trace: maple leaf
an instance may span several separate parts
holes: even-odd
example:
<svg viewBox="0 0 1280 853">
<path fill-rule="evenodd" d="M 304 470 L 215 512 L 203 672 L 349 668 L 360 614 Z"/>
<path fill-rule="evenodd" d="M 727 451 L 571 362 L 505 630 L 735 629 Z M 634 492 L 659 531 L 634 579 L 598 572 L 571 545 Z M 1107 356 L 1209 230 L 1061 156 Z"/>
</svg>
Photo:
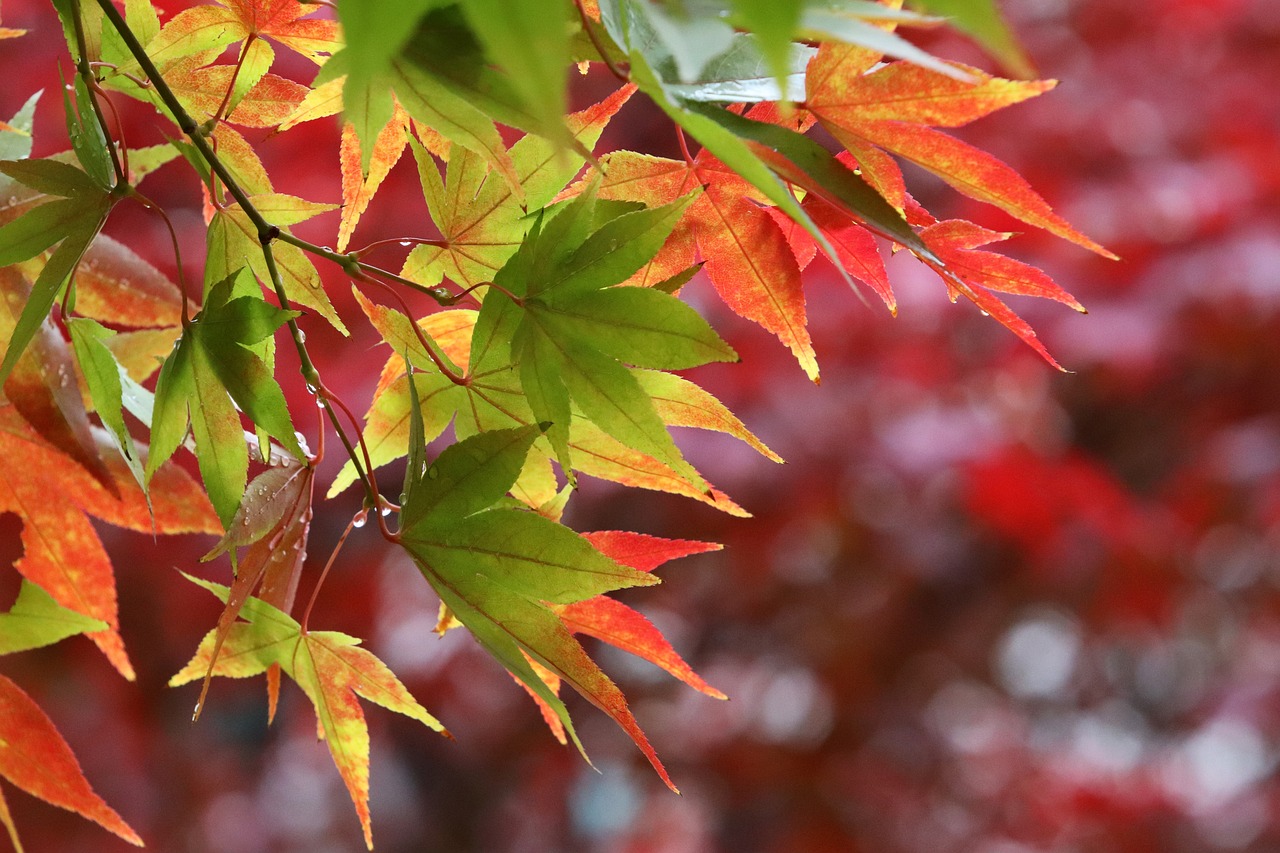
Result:
<svg viewBox="0 0 1280 853">
<path fill-rule="evenodd" d="M 261 300 L 257 283 L 246 269 L 219 281 L 210 291 L 203 310 L 190 324 L 162 368 L 157 382 L 152 432 L 152 453 L 146 465 L 147 480 L 175 451 L 190 430 L 195 439 L 200 470 L 209 495 L 225 527 L 229 525 L 241 501 L 247 478 L 248 453 L 236 406 L 298 458 L 303 457 L 281 389 L 253 347 L 263 341 L 298 312 L 284 311 Z"/>
<path fill-rule="evenodd" d="M 354 125 L 347 121 L 343 126 L 340 147 L 340 166 L 342 177 L 342 207 L 336 247 L 339 252 L 345 251 L 357 223 L 386 177 L 400 158 L 408 141 L 409 116 L 398 103 L 392 117 L 377 135 L 366 170 L 361 168 L 363 159 L 359 141 Z"/>
<path fill-rule="evenodd" d="M 1034 331 L 990 291 L 1048 298 L 1065 304 L 1082 313 L 1086 310 L 1077 300 L 1059 286 L 1043 271 L 1024 263 L 993 252 L 977 250 L 979 246 L 1007 239 L 1013 235 L 1007 232 L 994 232 L 964 220 L 950 220 L 933 224 L 922 230 L 921 236 L 945 264 L 945 268 L 937 270 L 946 284 L 952 300 L 962 293 L 981 310 L 996 319 L 1016 334 L 1055 367 L 1061 368 L 1038 339 Z"/>
<path fill-rule="evenodd" d="M 439 243 L 416 246 L 406 259 L 401 275 L 432 286 L 446 277 L 467 287 L 489 281 L 517 250 L 527 229 L 526 210 L 545 207 L 575 175 L 586 160 L 537 136 L 527 135 L 514 144 L 509 152 L 519 184 L 524 193 L 524 207 L 506 182 L 491 179 L 482 159 L 464 150 L 451 154 L 443 181 L 435 165 L 418 152 L 419 176 L 431 216 L 442 236 Z M 608 122 L 636 89 L 626 85 L 598 104 L 566 117 L 565 123 L 573 137 L 585 148 L 593 147 Z"/>
<path fill-rule="evenodd" d="M 78 813 L 132 844 L 143 847 L 143 841 L 132 828 L 92 790 L 68 745 L 49 718 L 24 691 L 8 678 L 0 675 L 0 776 L 25 791 L 53 805 Z M 21 850 L 12 818 L 0 795 L 0 823 L 4 823 L 17 850 Z"/>
<path fill-rule="evenodd" d="M 322 734 L 356 808 L 368 849 L 373 849 L 369 804 L 369 733 L 357 696 L 416 720 L 434 730 L 448 735 L 443 726 L 420 705 L 381 660 L 359 646 L 359 639 L 337 632 L 304 630 L 300 624 L 278 608 L 251 597 L 244 602 L 240 612 L 246 621 L 233 623 L 220 653 L 214 661 L 218 630 L 210 631 L 203 639 L 191 661 L 168 681 L 173 688 L 203 677 L 211 664 L 214 675 L 237 678 L 251 677 L 278 667 L 297 683 L 311 702 Z M 193 582 L 206 588 L 226 604 L 231 598 L 227 587 L 186 575 Z"/>
<path fill-rule="evenodd" d="M 356 299 L 394 353 L 408 353 L 412 363 L 425 373 L 418 374 L 418 394 L 427 436 L 437 435 L 456 413 L 455 430 L 461 438 L 487 430 L 531 425 L 535 421 L 522 392 L 517 370 L 496 342 L 501 336 L 489 335 L 473 349 L 472 336 L 477 312 L 465 308 L 429 315 L 418 323 L 448 365 L 469 364 L 464 385 L 440 385 L 435 368 L 403 314 L 372 303 L 355 290 Z M 581 473 L 618 483 L 687 496 L 742 518 L 750 515 L 716 487 L 700 490 L 669 466 L 615 440 L 580 413 L 572 415 L 569 444 L 574 467 Z M 632 369 L 632 374 L 666 424 L 716 430 L 742 439 L 770 459 L 778 458 L 712 395 L 685 379 L 657 371 Z M 383 369 L 367 419 L 367 437 L 375 467 L 405 455 L 409 430 L 410 406 L 402 355 L 392 355 Z M 355 465 L 346 464 L 327 493 L 332 497 L 355 481 Z M 518 486 L 527 482 L 523 472 Z"/>
<path fill-rule="evenodd" d="M 727 695 L 708 684 L 691 669 L 656 627 L 637 611 L 608 596 L 599 596 L 568 605 L 559 610 L 560 617 L 572 632 L 587 634 L 653 663 L 690 686 L 714 698 L 727 699 Z M 619 563 L 649 573 L 671 559 L 719 550 L 722 546 L 715 543 L 667 539 L 626 531 L 605 531 L 582 534 L 599 551 Z"/>
<path fill-rule="evenodd" d="M 103 225 L 114 202 L 110 188 L 79 169 L 55 159 L 0 161 L 0 172 L 42 193 L 60 197 L 35 207 L 18 218 L 0 226 L 0 268 L 31 259 L 57 243 L 32 286 L 31 293 L 14 325 L 0 370 L 0 383 L 7 379 L 18 359 L 47 317 L 61 289 Z"/>
<path fill-rule="evenodd" d="M 565 706 L 530 665 L 530 658 L 566 682 L 617 722 L 644 753 L 665 783 L 674 788 L 667 773 L 632 715 L 620 690 L 591 660 L 554 611 L 553 606 L 571 604 L 618 588 L 655 584 L 658 578 L 614 562 L 573 532 L 537 514 L 496 505 L 516 481 L 539 427 L 484 432 L 448 447 L 422 471 L 410 459 L 399 539 L 447 608 L 496 659 L 549 706 L 576 744 L 581 748 Z"/>
<path fill-rule="evenodd" d="M 805 107 L 857 158 L 863 177 L 901 211 L 905 204 L 905 189 L 898 165 L 883 152 L 894 153 L 934 173 L 965 195 L 993 204 L 1020 219 L 1109 258 L 1115 256 L 1070 226 L 1013 169 L 990 155 L 934 128 L 961 126 L 1001 108 L 1030 98 L 1052 89 L 1056 81 L 1013 81 L 990 76 L 975 69 L 964 68 L 971 79 L 963 80 L 904 62 L 896 62 L 874 69 L 881 55 L 865 48 L 825 44 L 807 67 Z"/>
<path fill-rule="evenodd" d="M 519 365 L 521 385 L 536 419 L 552 424 L 547 433 L 565 472 L 571 470 L 568 443 L 571 401 L 606 433 L 672 467 L 701 489 L 706 485 L 679 453 L 647 396 L 622 363 L 661 369 L 687 368 L 713 361 L 732 361 L 738 358 L 695 311 L 675 297 L 651 288 L 616 286 L 627 279 L 660 247 L 692 197 L 686 197 L 665 206 L 610 216 L 597 223 L 594 190 L 582 194 L 542 226 L 538 220 L 516 254 L 496 275 L 477 319 L 477 337 L 507 322 L 503 315 L 514 316 L 510 331 L 510 358 Z"/>
<path fill-rule="evenodd" d="M 181 468 L 163 465 L 151 480 L 150 505 L 124 464 L 115 454 L 101 454 L 112 473 L 118 498 L 34 431 L 11 406 L 0 407 L 0 511 L 15 512 L 22 523 L 23 555 L 14 566 L 27 579 L 43 588 L 62 606 L 107 624 L 108 628 L 88 635 L 122 674 L 131 679 L 134 675 L 119 634 L 115 586 L 111 563 L 85 512 L 127 529 L 159 533 L 210 532 L 216 530 L 209 504 L 202 491 Z M 108 440 L 97 433 L 101 447 Z"/>
<path fill-rule="evenodd" d="M 203 708 L 211 676 L 221 648 L 246 601 L 252 596 L 287 613 L 291 611 L 305 557 L 312 516 L 314 460 L 301 465 L 288 458 L 262 472 L 251 482 L 226 534 L 201 561 L 208 561 L 223 553 L 231 552 L 235 577 L 214 631 L 214 642 L 196 710 Z M 274 717 L 278 684 L 270 682 L 270 706 Z"/>
<path fill-rule="evenodd" d="M 166 81 L 194 118 L 221 116 L 226 122 L 251 127 L 266 128 L 278 125 L 293 113 L 308 91 L 307 87 L 274 74 L 264 72 L 238 97 L 230 97 L 227 92 L 242 85 L 242 79 L 252 79 L 252 75 L 244 76 L 240 68 L 229 65 L 197 66 L 194 58 L 177 63 L 166 75 Z"/>
<path fill-rule="evenodd" d="M 213 59 L 229 45 L 249 39 L 268 38 L 286 46 L 319 64 L 325 55 L 335 53 L 342 45 L 339 25 L 331 20 L 303 17 L 315 11 L 314 5 L 301 3 L 296 0 L 228 0 L 224 3 L 198 6 L 181 11 L 165 24 L 146 45 L 148 55 L 162 72 L 167 72 L 174 64 L 187 57 L 200 57 L 202 64 Z"/>
<path fill-rule="evenodd" d="M 600 198 L 639 201 L 651 205 L 668 203 L 699 186 L 705 191 L 690 205 L 671 239 L 643 273 L 642 284 L 660 280 L 694 264 L 699 252 L 706 262 L 703 268 L 720 298 L 736 313 L 772 332 L 791 350 L 810 379 L 818 379 L 818 365 L 808 333 L 800 267 L 787 238 L 776 219 L 754 200 L 755 194 L 745 182 L 704 149 L 690 161 L 680 161 L 623 151 L 601 157 Z"/>
<path fill-rule="evenodd" d="M 109 626 L 103 621 L 86 616 L 59 604 L 39 586 L 24 579 L 15 602 L 7 613 L 0 614 L 0 655 L 33 649 L 56 643 L 69 637 L 84 633 L 107 630 Z"/>
</svg>

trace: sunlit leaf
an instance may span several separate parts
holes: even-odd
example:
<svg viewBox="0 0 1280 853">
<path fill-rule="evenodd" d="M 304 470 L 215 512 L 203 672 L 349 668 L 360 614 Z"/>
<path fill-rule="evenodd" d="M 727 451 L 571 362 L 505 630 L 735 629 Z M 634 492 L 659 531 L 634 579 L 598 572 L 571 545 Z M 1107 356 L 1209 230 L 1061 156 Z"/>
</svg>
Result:
<svg viewBox="0 0 1280 853">
<path fill-rule="evenodd" d="M 442 725 L 422 707 L 379 659 L 359 646 L 359 639 L 331 631 L 306 631 L 286 613 L 258 599 L 248 599 L 240 612 L 246 622 L 235 622 L 213 667 L 213 675 L 238 678 L 252 677 L 276 665 L 294 680 L 308 697 L 316 713 L 318 725 L 355 806 L 368 848 L 373 849 L 369 805 L 369 733 L 357 696 L 418 721 L 436 731 L 446 733 Z M 214 654 L 215 632 L 208 633 L 191 661 L 168 681 L 171 686 L 180 686 L 203 677 Z M 221 601 L 228 602 L 229 590 L 225 586 L 189 577 L 192 581 L 214 593 Z"/>
</svg>

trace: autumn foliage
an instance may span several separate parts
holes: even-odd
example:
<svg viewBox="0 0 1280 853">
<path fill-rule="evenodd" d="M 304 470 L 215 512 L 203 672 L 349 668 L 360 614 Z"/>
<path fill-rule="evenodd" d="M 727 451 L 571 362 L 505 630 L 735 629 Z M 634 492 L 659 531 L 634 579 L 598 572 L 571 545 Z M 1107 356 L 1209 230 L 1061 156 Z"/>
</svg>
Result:
<svg viewBox="0 0 1280 853">
<path fill-rule="evenodd" d="M 688 461 L 668 428 L 689 427 L 731 435 L 770 461 L 782 460 L 716 397 L 677 371 L 739 360 L 738 353 L 680 293 L 701 275 L 731 312 L 773 334 L 815 384 L 820 371 L 806 313 L 805 270 L 825 263 L 854 290 L 898 309 L 885 258 L 905 251 L 940 279 L 946 294 L 992 316 L 1056 368 L 1054 357 L 1004 296 L 1036 296 L 1085 309 L 1042 270 L 990 248 L 1013 235 L 961 218 L 936 218 L 910 194 L 899 162 L 910 163 L 1008 217 L 1111 259 L 1115 255 L 1072 227 L 1010 166 L 948 132 L 1052 89 L 1054 82 L 1004 78 L 926 53 L 899 33 L 942 22 L 898 3 L 725 2 L 689 6 L 634 0 L 568 3 L 428 2 L 304 4 L 290 0 L 229 0 L 174 10 L 164 22 L 148 0 L 55 0 L 66 38 L 64 98 L 30 92 L 0 130 L 0 274 L 4 404 L 0 409 L 0 508 L 21 521 L 20 595 L 0 621 L 0 653 L 20 652 L 86 633 L 124 679 L 136 675 L 120 630 L 115 571 L 89 518 L 155 535 L 210 533 L 204 567 L 178 567 L 222 603 L 221 613 L 171 686 L 200 682 L 195 716 L 218 699 L 210 679 L 265 675 L 273 718 L 285 675 L 304 692 L 371 846 L 369 732 L 362 700 L 448 733 L 358 637 L 312 627 L 311 614 L 344 541 L 379 532 L 439 598 L 436 632 L 462 628 L 528 692 L 555 737 L 585 752 L 561 687 L 566 685 L 615 721 L 673 791 L 676 787 L 622 693 L 578 639 L 587 635 L 653 663 L 709 698 L 726 695 L 695 672 L 653 622 L 610 593 L 658 584 L 658 567 L 720 546 L 617 530 L 578 534 L 561 521 L 582 476 L 677 495 L 738 516 L 748 512 Z M 134 844 L 142 839 L 91 790 L 54 725 L 17 684 L 0 676 L 0 774 L 16 787 L 85 816 Z M 340 174 L 341 200 L 312 201 L 278 184 L 262 152 L 332 115 L 342 124 L 337 148 L 307 161 Z M 133 247 L 102 232 L 122 209 L 138 205 L 160 218 L 175 251 L 194 240 L 203 252 L 200 281 L 169 281 Z M 362 420 L 317 367 L 307 337 L 335 341 L 366 320 L 386 346 L 376 358 L 359 352 L 371 397 Z M 406 222 L 403 236 L 360 245 L 361 226 L 399 160 L 410 159 L 430 222 Z M 642 98 L 666 118 L 679 155 L 598 147 L 619 111 Z M 307 559 L 319 465 L 336 454 L 344 460 L 323 493 L 352 518 L 322 569 Z M 150 197 L 149 174 L 162 167 L 197 176 L 204 222 L 173 222 Z M 978 2 L 959 20 L 1016 73 L 1027 66 L 993 8 Z M 64 109 L 62 152 L 32 158 L 35 111 Z M 572 65 L 618 79 L 596 104 L 569 109 Z M 142 109 L 165 128 L 163 143 L 129 146 L 122 113 Z M 302 238 L 294 227 L 341 208 L 327 243 Z M 408 250 L 398 267 L 373 262 L 398 245 Z M 0 816 L 18 846 L 18 828 L 0 799 Z M 378 469 L 400 462 L 396 485 Z"/>
</svg>

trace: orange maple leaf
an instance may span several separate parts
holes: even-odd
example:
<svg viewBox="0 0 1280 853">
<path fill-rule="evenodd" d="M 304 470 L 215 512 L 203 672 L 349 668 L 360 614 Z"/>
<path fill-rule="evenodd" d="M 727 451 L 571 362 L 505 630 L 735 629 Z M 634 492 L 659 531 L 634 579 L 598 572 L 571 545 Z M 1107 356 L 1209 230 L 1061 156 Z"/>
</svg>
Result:
<svg viewBox="0 0 1280 853">
<path fill-rule="evenodd" d="M 932 265 L 945 282 L 952 301 L 962 294 L 983 311 L 1011 330 L 1055 367 L 1062 368 L 1039 340 L 1034 330 L 991 291 L 1053 299 L 1084 313 L 1084 307 L 1040 269 L 1002 255 L 976 248 L 1014 236 L 1008 232 L 995 232 L 963 220 L 949 220 L 930 225 L 921 231 L 921 238 L 946 266 Z"/>
<path fill-rule="evenodd" d="M 628 283 L 653 285 L 692 265 L 700 253 L 707 276 L 723 301 L 739 315 L 764 327 L 789 347 L 810 379 L 818 380 L 819 370 L 808 331 L 800 264 L 782 227 L 761 205 L 758 192 L 704 149 L 686 162 L 619 150 L 602 158 L 599 198 L 640 201 L 651 207 L 669 203 L 702 185 L 704 191 L 687 209 L 658 256 Z"/>
<path fill-rule="evenodd" d="M 143 847 L 143 841 L 131 827 L 92 790 L 70 748 L 49 718 L 24 691 L 6 677 L 0 675 L 0 775 L 19 788 L 51 804 L 77 813 L 95 822 L 131 844 Z M 4 800 L 0 796 L 0 823 L 5 824 L 18 851 L 16 831 Z"/>
<path fill-rule="evenodd" d="M 910 63 L 892 62 L 871 71 L 882 55 L 858 46 L 824 44 L 807 66 L 805 107 L 856 157 L 863 177 L 900 211 L 905 207 L 906 191 L 899 167 L 886 152 L 892 152 L 936 174 L 964 195 L 995 205 L 1026 223 L 1039 227 L 1111 259 L 1116 256 L 1073 228 L 1010 167 L 989 154 L 940 131 L 935 127 L 959 127 L 1001 108 L 1034 97 L 1056 86 L 1056 81 L 1013 81 L 991 76 L 976 69 L 961 66 L 971 79 L 959 80 Z"/>
</svg>

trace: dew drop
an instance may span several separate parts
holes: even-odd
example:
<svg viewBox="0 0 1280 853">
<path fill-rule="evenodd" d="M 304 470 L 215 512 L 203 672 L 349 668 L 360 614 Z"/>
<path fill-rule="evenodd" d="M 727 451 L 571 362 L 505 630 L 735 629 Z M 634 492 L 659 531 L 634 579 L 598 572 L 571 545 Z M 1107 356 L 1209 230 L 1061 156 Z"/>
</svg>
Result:
<svg viewBox="0 0 1280 853">
<path fill-rule="evenodd" d="M 361 514 L 353 519 L 352 526 L 356 528 L 362 528 L 366 522 L 366 518 L 364 514 Z"/>
<path fill-rule="evenodd" d="M 317 397 L 316 400 L 316 404 L 317 408 L 321 409 L 325 408 L 325 400 L 321 398 Z"/>
<path fill-rule="evenodd" d="M 991 317 L 990 313 L 985 310 L 979 309 L 980 310 L 980 314 L 984 317 Z"/>
<path fill-rule="evenodd" d="M 318 391 L 317 387 L 309 383 L 307 383 L 305 387 L 307 392 L 312 395 L 315 395 Z"/>
<path fill-rule="evenodd" d="M 202 703 L 198 702 L 195 706 L 192 715 L 192 722 L 196 722 L 201 712 L 202 708 Z"/>
<path fill-rule="evenodd" d="M 426 474 L 429 479 L 437 479 L 438 475 L 438 470 L 435 466 L 431 466 L 431 467 L 427 469 Z"/>
<path fill-rule="evenodd" d="M 401 240 L 398 244 L 402 247 L 407 247 L 413 245 L 413 242 L 409 240 Z"/>
<path fill-rule="evenodd" d="M 299 343 L 306 343 L 306 336 L 305 331 L 299 329 L 297 335 L 297 339 Z"/>
<path fill-rule="evenodd" d="M 391 513 L 392 510 L 388 507 L 382 507 L 379 514 L 383 517 L 388 517 Z"/>
</svg>

